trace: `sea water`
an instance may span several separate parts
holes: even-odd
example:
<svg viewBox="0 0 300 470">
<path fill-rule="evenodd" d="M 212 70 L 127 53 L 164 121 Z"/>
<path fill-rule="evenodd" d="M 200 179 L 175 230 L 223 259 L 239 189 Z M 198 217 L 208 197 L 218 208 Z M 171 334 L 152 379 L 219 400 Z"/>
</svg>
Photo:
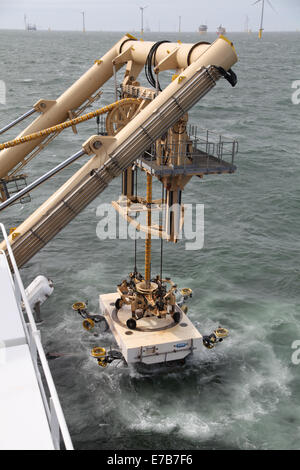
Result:
<svg viewBox="0 0 300 470">
<path fill-rule="evenodd" d="M 89 310 L 98 312 L 98 294 L 114 291 L 116 285 L 133 269 L 134 245 L 133 240 L 98 240 L 96 233 L 99 218 L 96 213 L 98 205 L 119 198 L 121 181 L 119 177 L 20 271 L 26 286 L 40 273 L 54 280 L 55 292 L 42 308 L 42 337 L 45 350 L 63 355 L 49 362 L 76 449 L 299 449 L 300 425 L 300 367 L 292 359 L 292 344 L 300 338 L 299 284 L 300 184 L 299 137 L 300 107 L 292 103 L 293 82 L 300 79 L 299 34 L 266 34 L 260 42 L 256 34 L 229 34 L 237 49 L 240 62 L 233 67 L 240 81 L 235 89 L 224 80 L 190 111 L 190 123 L 235 137 L 239 140 L 239 153 L 236 159 L 238 170 L 234 175 L 216 175 L 192 179 L 184 193 L 184 202 L 205 204 L 205 242 L 202 250 L 185 251 L 185 242 L 164 245 L 164 275 L 170 275 L 179 286 L 192 288 L 194 294 L 189 306 L 189 316 L 202 334 L 209 334 L 219 324 L 229 329 L 230 337 L 213 350 L 203 350 L 189 359 L 184 367 L 143 371 L 119 363 L 102 370 L 90 355 L 92 347 L 113 345 L 113 337 L 108 332 L 97 337 L 83 330 L 80 317 L 70 308 L 75 301 L 89 301 Z M 0 31 L 0 79 L 6 84 L 6 104 L 0 104 L 0 128 L 26 111 L 40 99 L 55 99 L 122 37 L 122 33 L 38 32 Z M 78 135 L 67 129 L 24 169 L 30 182 L 78 150 L 86 139 L 98 131 L 93 120 L 78 126 Z M 0 217 L 8 229 L 22 222 L 88 159 L 83 158 L 34 191 L 31 203 L 9 207 Z M 145 39 L 196 43 L 200 38 L 196 33 L 166 34 L 147 33 Z M 99 107 L 114 101 L 114 87 L 112 79 L 103 89 L 101 100 L 93 107 Z M 153 272 L 159 271 L 160 241 L 154 241 Z M 0 137 L 2 142 L 14 137 L 24 124 Z M 143 243 L 139 241 L 138 268 L 143 271 Z M 168 85 L 168 72 L 161 80 L 163 86 Z M 204 39 L 213 42 L 215 35 L 209 34 Z"/>
</svg>

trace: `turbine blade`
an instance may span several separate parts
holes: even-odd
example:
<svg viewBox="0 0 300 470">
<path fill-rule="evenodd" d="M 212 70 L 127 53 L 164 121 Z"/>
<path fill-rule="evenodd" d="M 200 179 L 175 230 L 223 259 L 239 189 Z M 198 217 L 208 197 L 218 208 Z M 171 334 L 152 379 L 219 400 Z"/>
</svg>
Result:
<svg viewBox="0 0 300 470">
<path fill-rule="evenodd" d="M 277 13 L 276 9 L 275 9 L 270 0 L 267 0 L 267 2 L 272 9 L 273 11 Z"/>
<path fill-rule="evenodd" d="M 254 5 L 262 1 L 263 0 L 259 0 L 255 1 L 252 5 Z"/>
</svg>

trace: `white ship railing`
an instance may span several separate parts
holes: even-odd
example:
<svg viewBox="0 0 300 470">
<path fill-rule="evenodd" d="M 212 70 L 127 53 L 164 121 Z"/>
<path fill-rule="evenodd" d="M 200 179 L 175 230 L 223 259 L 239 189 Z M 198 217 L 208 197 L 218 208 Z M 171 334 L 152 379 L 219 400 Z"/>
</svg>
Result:
<svg viewBox="0 0 300 470">
<path fill-rule="evenodd" d="M 21 319 L 26 336 L 32 359 L 35 372 L 42 398 L 49 425 L 55 450 L 60 450 L 61 439 L 66 450 L 73 450 L 73 446 L 69 432 L 49 366 L 42 344 L 39 330 L 37 328 L 25 291 L 13 253 L 4 225 L 0 222 L 0 227 L 7 247 L 7 251 L 13 272 L 15 294 L 17 299 L 22 300 L 24 304 L 24 308 L 28 318 L 27 324 L 20 308 L 19 310 Z M 48 401 L 47 395 L 42 380 L 38 364 L 38 358 L 39 358 L 50 396 Z"/>
</svg>

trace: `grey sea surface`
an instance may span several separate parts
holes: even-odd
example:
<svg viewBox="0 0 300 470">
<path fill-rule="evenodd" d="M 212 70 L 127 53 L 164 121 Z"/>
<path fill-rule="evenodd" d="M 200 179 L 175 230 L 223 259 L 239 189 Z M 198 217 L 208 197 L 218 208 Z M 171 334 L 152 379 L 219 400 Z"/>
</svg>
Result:
<svg viewBox="0 0 300 470">
<path fill-rule="evenodd" d="M 299 266 L 300 204 L 299 106 L 292 104 L 292 81 L 300 80 L 299 33 L 265 34 L 262 41 L 253 34 L 227 34 L 233 40 L 240 60 L 234 68 L 240 82 L 234 89 L 224 80 L 190 111 L 190 121 L 198 126 L 236 137 L 239 141 L 238 170 L 234 175 L 219 175 L 191 180 L 184 193 L 184 202 L 203 203 L 205 207 L 205 242 L 203 250 L 186 252 L 184 239 L 176 245 L 164 244 L 164 274 L 171 276 L 179 286 L 192 288 L 194 294 L 189 306 L 189 316 L 203 334 L 207 334 L 220 324 L 230 330 L 230 337 L 214 350 L 203 350 L 189 359 L 184 367 L 143 371 L 121 365 L 100 369 L 89 352 L 95 345 L 108 347 L 114 342 L 111 334 L 94 335 L 83 330 L 82 323 L 71 307 L 75 301 L 88 299 L 90 311 L 98 311 L 98 294 L 111 292 L 133 267 L 134 243 L 130 240 L 99 240 L 96 235 L 98 204 L 119 198 L 121 179 L 115 181 L 20 271 L 26 286 L 40 272 L 54 280 L 55 292 L 43 307 L 42 338 L 46 351 L 65 354 L 50 364 L 74 444 L 79 449 L 299 449 L 300 425 L 300 366 L 292 363 L 292 343 L 300 338 Z M 39 32 L 0 31 L 0 77 L 7 85 L 7 103 L 0 106 L 0 128 L 29 109 L 41 98 L 55 99 L 122 37 L 122 33 Z M 93 120 L 79 126 L 77 136 L 70 129 L 65 131 L 26 167 L 29 183 L 78 150 L 86 139 L 98 131 Z M 15 205 L 0 214 L 0 218 L 7 228 L 16 226 L 25 219 L 83 164 L 86 158 L 73 164 L 33 192 L 31 204 Z M 145 40 L 178 40 L 194 43 L 200 40 L 196 33 L 168 34 L 146 33 Z M 102 97 L 96 108 L 114 101 L 113 79 L 103 89 Z M 153 242 L 153 272 L 159 271 L 160 242 Z M 1 141 L 14 137 L 21 126 L 1 136 Z M 139 268 L 143 270 L 143 245 L 139 242 Z M 166 74 L 161 83 L 166 86 L 171 76 Z M 208 34 L 203 40 L 213 41 L 216 35 Z"/>
</svg>

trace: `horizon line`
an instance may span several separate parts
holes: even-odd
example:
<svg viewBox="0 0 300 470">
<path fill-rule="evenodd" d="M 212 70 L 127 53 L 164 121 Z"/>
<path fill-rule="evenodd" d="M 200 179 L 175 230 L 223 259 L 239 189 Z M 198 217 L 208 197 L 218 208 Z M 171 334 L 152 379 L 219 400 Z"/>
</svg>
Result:
<svg viewBox="0 0 300 470">
<path fill-rule="evenodd" d="M 96 32 L 115 33 L 124 33 L 124 32 L 140 34 L 140 31 L 130 30 L 91 30 L 86 30 L 83 33 L 82 29 L 78 29 L 74 30 L 70 29 L 52 29 L 51 27 L 47 28 L 38 29 L 34 31 L 29 31 L 22 28 L 6 28 L 0 27 L 0 31 L 23 31 L 27 33 L 46 32 L 76 32 L 85 34 L 90 32 L 92 33 Z M 144 31 L 143 35 L 151 33 L 170 33 L 179 34 L 194 33 L 204 36 L 211 33 L 215 35 L 217 31 L 211 30 L 207 31 L 205 34 L 201 34 L 198 30 L 182 31 L 167 30 L 163 31 L 154 30 L 152 31 Z M 277 30 L 264 30 L 264 33 L 275 33 L 300 32 L 300 26 L 299 29 Z M 249 32 L 240 30 L 227 30 L 225 34 L 238 33 L 250 34 L 259 32 L 259 29 L 254 29 Z"/>
</svg>

